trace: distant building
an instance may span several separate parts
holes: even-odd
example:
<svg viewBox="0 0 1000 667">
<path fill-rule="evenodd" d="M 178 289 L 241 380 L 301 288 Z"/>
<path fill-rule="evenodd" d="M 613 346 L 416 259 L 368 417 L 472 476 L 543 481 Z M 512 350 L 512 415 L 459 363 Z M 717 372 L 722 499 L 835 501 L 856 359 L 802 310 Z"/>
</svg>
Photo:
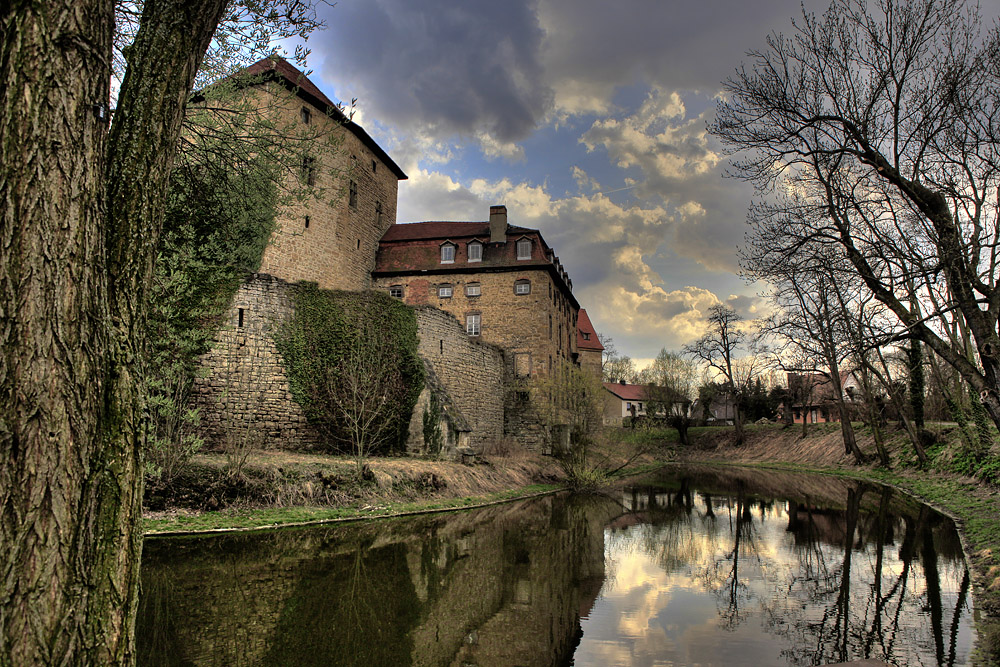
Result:
<svg viewBox="0 0 1000 667">
<path fill-rule="evenodd" d="M 603 420 L 605 425 L 621 425 L 624 419 L 630 417 L 645 417 L 648 403 L 646 385 L 629 384 L 624 381 L 618 382 L 604 382 L 603 385 L 607 393 Z"/>
</svg>

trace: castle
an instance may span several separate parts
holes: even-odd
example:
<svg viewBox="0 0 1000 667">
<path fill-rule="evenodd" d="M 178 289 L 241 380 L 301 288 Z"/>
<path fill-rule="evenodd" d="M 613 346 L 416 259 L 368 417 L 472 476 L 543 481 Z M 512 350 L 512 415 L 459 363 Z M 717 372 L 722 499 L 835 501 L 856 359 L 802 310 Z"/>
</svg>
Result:
<svg viewBox="0 0 1000 667">
<path fill-rule="evenodd" d="M 442 405 L 441 415 L 446 452 L 474 451 L 508 436 L 540 451 L 549 448 L 549 437 L 519 393 L 508 388 L 533 376 L 550 373 L 557 363 L 572 363 L 600 376 L 602 346 L 588 316 L 572 293 L 572 281 L 538 230 L 508 224 L 506 206 L 492 206 L 485 222 L 429 222 L 396 224 L 397 184 L 407 176 L 361 127 L 348 118 L 304 75 L 281 58 L 269 58 L 252 65 L 247 72 L 259 75 L 251 94 L 266 96 L 285 127 L 312 125 L 337 137 L 338 149 L 303 156 L 299 177 L 318 193 L 339 192 L 339 197 L 313 195 L 282 209 L 274 237 L 263 255 L 260 271 L 246 279 L 234 298 L 228 326 L 219 333 L 219 344 L 206 358 L 207 375 L 196 382 L 206 433 L 213 441 L 226 437 L 235 421 L 254 419 L 271 445 L 305 449 L 320 442 L 291 396 L 280 358 L 269 333 L 273 324 L 291 311 L 290 284 L 300 281 L 316 282 L 320 288 L 353 290 L 382 289 L 414 308 L 417 318 L 420 354 L 427 370 L 427 386 L 415 409 L 407 448 L 419 454 L 423 446 L 421 416 L 432 391 Z"/>
</svg>

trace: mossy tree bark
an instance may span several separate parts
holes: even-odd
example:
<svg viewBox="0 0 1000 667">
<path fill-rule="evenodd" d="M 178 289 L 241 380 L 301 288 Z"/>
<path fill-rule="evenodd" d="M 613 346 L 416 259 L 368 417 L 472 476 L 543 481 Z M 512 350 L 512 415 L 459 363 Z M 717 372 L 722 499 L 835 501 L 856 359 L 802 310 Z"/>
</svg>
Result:
<svg viewBox="0 0 1000 667">
<path fill-rule="evenodd" d="M 142 424 L 141 368 L 145 306 L 168 178 L 193 77 L 224 9 L 225 1 L 152 0 L 144 3 L 140 30 L 128 53 L 128 67 L 109 134 L 107 120 L 115 4 L 109 0 L 44 3 L 13 2 L 0 12 L 0 381 L 0 665 L 43 664 L 131 664 L 141 542 L 140 528 Z"/>
</svg>

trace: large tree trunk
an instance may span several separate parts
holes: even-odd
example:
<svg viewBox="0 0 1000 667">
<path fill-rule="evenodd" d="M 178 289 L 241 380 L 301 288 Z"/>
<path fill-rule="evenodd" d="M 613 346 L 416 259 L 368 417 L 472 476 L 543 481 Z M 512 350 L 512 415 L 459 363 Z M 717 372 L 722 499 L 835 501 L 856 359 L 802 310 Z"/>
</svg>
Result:
<svg viewBox="0 0 1000 667">
<path fill-rule="evenodd" d="M 142 422 L 141 365 L 144 349 L 145 302 L 160 226 L 167 180 L 180 130 L 182 113 L 195 73 L 224 7 L 222 0 L 194 3 L 153 0 L 144 4 L 140 31 L 132 48 L 111 136 L 106 136 L 114 4 L 108 0 L 7 6 L 0 15 L 2 78 L 0 89 L 0 343 L 0 546 L 0 664 L 133 664 L 133 634 L 141 543 L 140 527 Z"/>
<path fill-rule="evenodd" d="M 0 170 L 0 509 L 0 546 L 0 665 L 71 664 L 75 655 L 89 647 L 95 662 L 117 663 L 124 637 L 101 618 L 88 618 L 95 589 L 116 576 L 98 568 L 98 555 L 118 526 L 104 526 L 97 517 L 109 463 L 103 441 L 107 416 L 103 395 L 108 335 L 104 272 L 104 159 L 108 120 L 96 117 L 94 105 L 108 103 L 113 10 L 111 0 L 65 3 L 32 3 L 4 10 L 0 43 Z"/>
</svg>

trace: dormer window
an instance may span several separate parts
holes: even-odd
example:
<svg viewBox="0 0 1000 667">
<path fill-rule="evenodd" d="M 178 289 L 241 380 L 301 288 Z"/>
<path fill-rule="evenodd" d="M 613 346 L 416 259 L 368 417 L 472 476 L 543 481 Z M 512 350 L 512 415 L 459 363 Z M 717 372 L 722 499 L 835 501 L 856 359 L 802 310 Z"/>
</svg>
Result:
<svg viewBox="0 0 1000 667">
<path fill-rule="evenodd" d="M 527 260 L 531 258 L 531 247 L 532 243 L 530 239 L 524 238 L 518 240 L 516 245 L 517 253 L 517 260 Z"/>
<path fill-rule="evenodd" d="M 582 332 L 583 339 L 586 341 L 589 341 L 590 339 L 590 333 L 588 332 Z"/>
<path fill-rule="evenodd" d="M 468 261 L 471 262 L 478 262 L 482 261 L 482 254 L 483 244 L 477 241 L 473 241 L 467 245 Z"/>
<path fill-rule="evenodd" d="M 440 248 L 441 264 L 454 263 L 456 246 L 450 243 L 445 243 Z"/>
</svg>

